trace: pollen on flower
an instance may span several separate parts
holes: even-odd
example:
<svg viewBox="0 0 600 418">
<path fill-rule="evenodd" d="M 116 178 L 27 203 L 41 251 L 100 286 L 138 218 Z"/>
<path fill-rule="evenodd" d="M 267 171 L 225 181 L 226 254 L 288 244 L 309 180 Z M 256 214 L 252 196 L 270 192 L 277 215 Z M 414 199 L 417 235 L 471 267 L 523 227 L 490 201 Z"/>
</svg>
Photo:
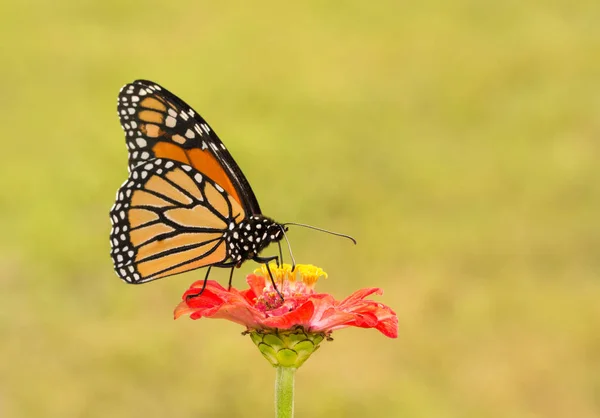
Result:
<svg viewBox="0 0 600 418">
<path fill-rule="evenodd" d="M 327 278 L 327 273 L 322 269 L 313 265 L 307 264 L 300 264 L 296 265 L 293 272 L 291 264 L 283 264 L 280 266 L 272 262 L 269 267 L 279 291 L 284 295 L 303 294 L 310 294 L 314 292 L 314 287 L 319 278 L 323 277 Z M 261 267 L 256 269 L 254 273 L 263 277 L 266 279 L 265 293 L 270 292 L 274 290 L 270 281 L 269 272 L 266 265 L 261 265 Z"/>
<path fill-rule="evenodd" d="M 291 272 L 292 268 L 290 264 L 283 264 L 279 266 L 273 262 L 268 265 L 268 268 L 266 264 L 261 265 L 261 267 L 254 270 L 254 274 L 260 275 L 267 278 L 270 278 L 269 274 L 269 270 L 270 270 L 274 280 L 277 285 L 281 285 L 286 281 L 295 281 L 295 277 L 291 280 L 290 276 L 296 276 Z"/>
<path fill-rule="evenodd" d="M 317 281 L 322 275 L 325 279 L 328 277 L 327 273 L 322 269 L 313 265 L 298 265 L 296 268 L 302 280 L 306 285 L 308 287 L 312 289 Z"/>
<path fill-rule="evenodd" d="M 255 304 L 255 308 L 262 312 L 267 312 L 278 308 L 283 305 L 284 301 L 282 301 L 278 293 L 274 290 L 266 290 L 261 294 L 256 297 Z"/>
</svg>

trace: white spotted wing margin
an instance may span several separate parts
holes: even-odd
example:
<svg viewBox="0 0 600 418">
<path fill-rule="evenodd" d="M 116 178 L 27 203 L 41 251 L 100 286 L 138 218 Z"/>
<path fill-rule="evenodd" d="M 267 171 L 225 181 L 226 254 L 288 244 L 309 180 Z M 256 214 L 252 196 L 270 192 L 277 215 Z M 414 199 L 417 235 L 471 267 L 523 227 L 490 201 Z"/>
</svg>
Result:
<svg viewBox="0 0 600 418">
<path fill-rule="evenodd" d="M 110 212 L 112 227 L 110 236 L 111 246 L 111 255 L 117 275 L 127 283 L 138 284 L 210 265 L 219 265 L 230 259 L 226 243 L 227 234 L 234 224 L 244 219 L 245 213 L 239 204 L 216 183 L 188 165 L 166 159 L 152 159 L 133 168 L 128 179 L 117 192 L 116 201 Z"/>
</svg>

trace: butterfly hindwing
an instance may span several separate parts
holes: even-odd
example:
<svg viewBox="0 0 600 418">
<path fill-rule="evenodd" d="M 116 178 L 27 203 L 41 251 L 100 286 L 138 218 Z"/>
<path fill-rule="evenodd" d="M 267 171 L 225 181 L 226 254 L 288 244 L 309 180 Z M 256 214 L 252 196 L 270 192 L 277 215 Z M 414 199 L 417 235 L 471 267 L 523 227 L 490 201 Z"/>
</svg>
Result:
<svg viewBox="0 0 600 418">
<path fill-rule="evenodd" d="M 181 99 L 157 84 L 147 80 L 138 80 L 123 87 L 119 95 L 118 104 L 118 112 L 122 126 L 125 132 L 127 146 L 129 150 L 129 167 L 130 171 L 140 164 L 153 158 L 164 158 L 190 165 L 215 181 L 246 210 L 247 214 L 260 214 L 260 208 L 251 187 L 225 146 L 205 120 Z"/>
<path fill-rule="evenodd" d="M 129 178 L 118 191 L 116 202 L 110 213 L 113 226 L 111 233 L 111 253 L 116 271 L 121 278 L 130 283 L 141 283 L 205 266 L 223 264 L 230 256 L 225 238 L 228 228 L 244 220 L 246 213 L 240 204 L 220 185 L 188 164 L 162 158 L 143 161 L 131 169 Z"/>
</svg>

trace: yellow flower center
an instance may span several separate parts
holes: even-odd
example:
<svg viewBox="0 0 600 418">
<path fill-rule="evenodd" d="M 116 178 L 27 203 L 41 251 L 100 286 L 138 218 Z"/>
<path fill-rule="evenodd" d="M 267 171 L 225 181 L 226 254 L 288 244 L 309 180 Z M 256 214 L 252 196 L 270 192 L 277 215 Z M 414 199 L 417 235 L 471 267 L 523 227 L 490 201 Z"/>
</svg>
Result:
<svg viewBox="0 0 600 418">
<path fill-rule="evenodd" d="M 328 275 L 322 268 L 313 265 L 307 264 L 301 264 L 297 265 L 295 270 L 300 276 L 302 281 L 308 286 L 312 288 L 316 283 L 321 276 L 327 279 Z"/>
<path fill-rule="evenodd" d="M 328 277 L 326 272 L 322 269 L 313 265 L 307 264 L 297 264 L 293 272 L 291 264 L 283 264 L 277 267 L 276 263 L 270 263 L 268 267 L 264 265 L 254 271 L 255 274 L 260 275 L 266 279 L 266 287 L 270 289 L 272 285 L 270 282 L 269 269 L 279 290 L 282 294 L 289 293 L 312 293 L 315 285 L 320 277 Z"/>
</svg>

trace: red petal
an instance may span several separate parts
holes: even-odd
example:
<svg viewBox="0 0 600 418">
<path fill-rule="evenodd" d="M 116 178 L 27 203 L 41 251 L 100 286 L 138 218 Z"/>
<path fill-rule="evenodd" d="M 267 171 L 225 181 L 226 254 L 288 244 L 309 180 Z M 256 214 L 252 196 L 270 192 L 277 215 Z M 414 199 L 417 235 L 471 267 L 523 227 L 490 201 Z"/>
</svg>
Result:
<svg viewBox="0 0 600 418">
<path fill-rule="evenodd" d="M 363 289 L 359 289 L 339 303 L 340 308 L 345 309 L 358 303 L 363 299 L 368 296 L 372 294 L 383 295 L 383 290 L 379 288 L 365 288 Z"/>
<path fill-rule="evenodd" d="M 380 321 L 376 328 L 379 331 L 386 336 L 392 338 L 398 338 L 398 319 L 396 315 L 389 316 L 390 317 Z"/>
<path fill-rule="evenodd" d="M 315 331 L 330 331 L 351 326 L 366 328 L 375 328 L 387 336 L 393 338 L 397 337 L 397 318 L 394 312 L 388 307 L 372 300 L 364 300 L 364 298 L 372 294 L 382 294 L 381 289 L 375 288 L 359 289 L 347 298 L 340 302 L 332 302 L 332 298 L 320 296 L 319 302 L 315 301 L 317 313 L 313 320 L 311 329 Z"/>
<path fill-rule="evenodd" d="M 287 313 L 280 316 L 273 316 L 269 317 L 262 322 L 267 327 L 283 329 L 290 329 L 298 325 L 302 325 L 307 329 L 310 325 L 315 309 L 312 301 L 307 301 L 295 309 Z"/>
<path fill-rule="evenodd" d="M 189 314 L 191 319 L 198 319 L 202 317 L 223 318 L 250 327 L 259 327 L 264 315 L 253 307 L 240 292 L 235 289 L 227 290 L 214 281 L 208 281 L 204 292 L 200 295 L 186 300 L 186 295 L 196 295 L 204 282 L 200 281 L 193 284 L 191 288 L 184 293 L 184 300 L 178 306 L 175 311 L 175 317 L 177 318 L 185 314 Z"/>
<path fill-rule="evenodd" d="M 256 295 L 260 295 L 262 294 L 265 287 L 265 278 L 254 274 L 251 274 L 246 277 L 246 281 L 250 288 L 254 293 Z"/>
<path fill-rule="evenodd" d="M 179 303 L 174 312 L 174 319 L 177 319 L 182 316 L 187 314 L 191 314 L 193 311 L 193 309 L 189 308 L 185 301 Z"/>
<path fill-rule="evenodd" d="M 311 325 L 311 331 L 320 332 L 325 331 L 329 331 L 350 326 L 349 324 L 353 322 L 356 317 L 352 314 L 338 310 L 332 307 L 326 310 L 320 318 L 315 318 Z"/>
<path fill-rule="evenodd" d="M 187 291 L 183 295 L 181 299 L 186 300 L 188 296 L 194 296 L 198 294 L 204 285 L 204 280 L 200 280 L 193 283 Z M 204 289 L 203 294 L 208 290 L 217 293 L 224 291 L 226 291 L 219 283 L 213 280 L 207 280 L 205 290 Z"/>
</svg>

